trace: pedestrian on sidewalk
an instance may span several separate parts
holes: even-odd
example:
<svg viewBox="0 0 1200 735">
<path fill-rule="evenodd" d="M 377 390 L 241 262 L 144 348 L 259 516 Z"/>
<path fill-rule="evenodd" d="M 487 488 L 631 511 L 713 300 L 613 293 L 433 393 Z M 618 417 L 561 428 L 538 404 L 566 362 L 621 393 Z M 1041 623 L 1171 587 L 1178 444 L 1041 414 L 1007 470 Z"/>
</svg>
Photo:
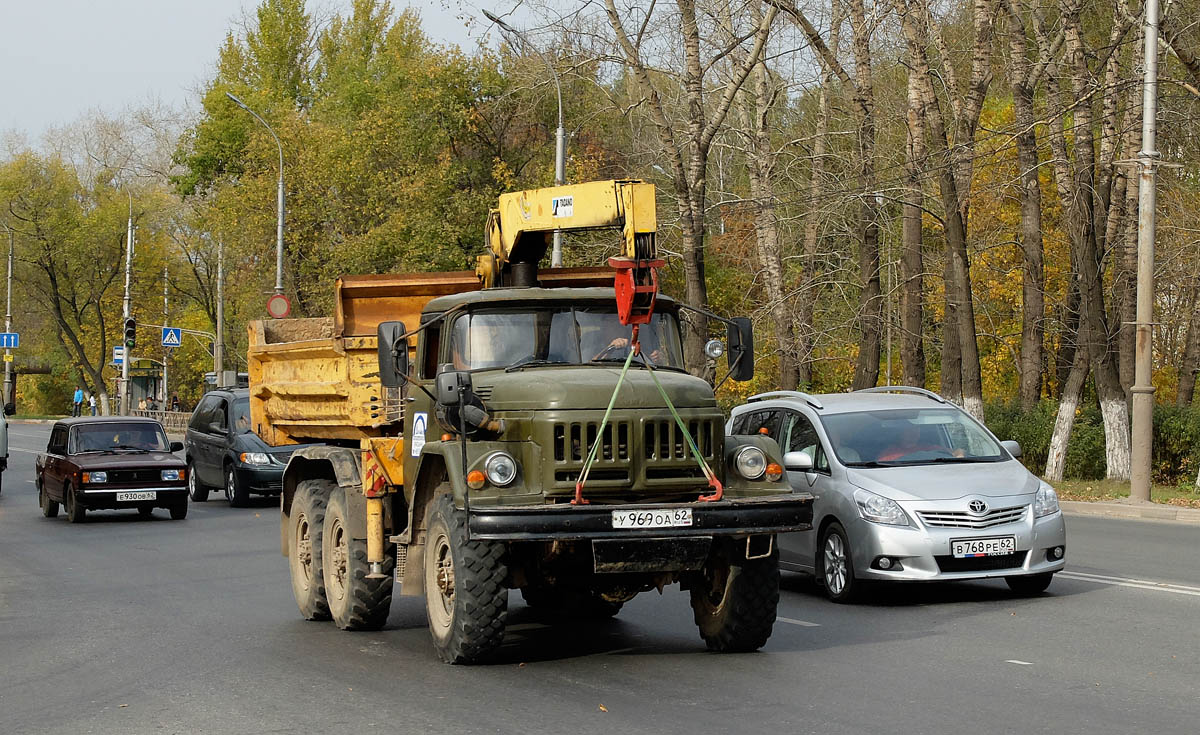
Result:
<svg viewBox="0 0 1200 735">
<path fill-rule="evenodd" d="M 95 394 L 91 393 L 88 398 L 89 406 L 92 417 L 97 415 L 97 404 Z"/>
<path fill-rule="evenodd" d="M 73 395 L 72 417 L 77 417 L 81 415 L 81 409 L 84 398 L 84 394 L 81 386 L 78 384 Z"/>
</svg>

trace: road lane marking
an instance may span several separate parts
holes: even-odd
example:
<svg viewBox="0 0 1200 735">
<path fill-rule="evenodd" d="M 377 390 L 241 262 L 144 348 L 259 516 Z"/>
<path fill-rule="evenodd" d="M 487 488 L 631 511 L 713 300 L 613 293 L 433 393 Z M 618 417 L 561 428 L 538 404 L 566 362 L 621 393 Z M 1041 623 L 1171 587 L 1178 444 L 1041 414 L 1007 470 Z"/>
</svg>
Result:
<svg viewBox="0 0 1200 735">
<path fill-rule="evenodd" d="M 1200 587 L 1181 585 L 1138 579 L 1100 575 L 1070 571 L 1059 572 L 1060 577 L 1082 581 L 1148 590 L 1167 592 L 1191 596 L 1200 596 Z"/>
<path fill-rule="evenodd" d="M 1032 662 L 1028 662 L 1014 659 L 1004 661 L 1007 663 L 1018 665 L 1027 666 L 1032 666 L 1033 664 Z"/>
<path fill-rule="evenodd" d="M 820 627 L 820 624 L 812 622 L 795 619 L 780 616 L 775 619 L 781 622 L 804 627 Z"/>
<path fill-rule="evenodd" d="M 16 447 L 9 446 L 9 451 L 21 452 L 25 453 L 36 454 L 42 454 L 44 450 L 27 449 Z"/>
</svg>

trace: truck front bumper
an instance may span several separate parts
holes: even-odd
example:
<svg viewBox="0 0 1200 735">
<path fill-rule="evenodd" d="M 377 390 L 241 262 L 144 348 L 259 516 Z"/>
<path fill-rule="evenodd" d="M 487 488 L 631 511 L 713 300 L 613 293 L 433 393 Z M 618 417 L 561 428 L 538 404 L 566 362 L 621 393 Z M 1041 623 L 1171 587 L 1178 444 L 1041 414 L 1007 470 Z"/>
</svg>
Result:
<svg viewBox="0 0 1200 735">
<path fill-rule="evenodd" d="M 813 497 L 805 493 L 705 502 L 665 504 L 616 504 L 505 506 L 469 506 L 468 532 L 471 539 L 513 541 L 635 539 L 689 537 L 740 536 L 811 530 L 813 514 Z M 688 526 L 637 528 L 613 528 L 613 513 L 637 510 L 671 510 L 690 507 L 692 524 Z"/>
</svg>

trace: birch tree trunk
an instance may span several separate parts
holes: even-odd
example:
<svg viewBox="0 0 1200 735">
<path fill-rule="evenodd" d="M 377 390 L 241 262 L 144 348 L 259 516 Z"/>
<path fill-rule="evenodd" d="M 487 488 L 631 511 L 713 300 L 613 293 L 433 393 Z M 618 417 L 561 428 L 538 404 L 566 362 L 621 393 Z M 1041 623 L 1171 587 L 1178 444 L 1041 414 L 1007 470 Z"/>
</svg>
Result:
<svg viewBox="0 0 1200 735">
<path fill-rule="evenodd" d="M 1052 483 L 1062 481 L 1067 447 L 1088 371 L 1088 361 L 1085 349 L 1076 352 L 1075 359 L 1064 384 L 1049 447 L 1044 478 Z"/>
<path fill-rule="evenodd" d="M 923 230 L 922 226 L 923 196 L 921 177 L 926 151 L 924 136 L 925 122 L 923 118 L 919 86 L 915 78 L 911 74 L 907 82 L 905 197 L 903 206 L 901 272 L 902 287 L 900 296 L 902 327 L 900 352 L 903 371 L 903 383 L 923 388 L 926 380 L 926 371 L 923 341 Z"/>
</svg>

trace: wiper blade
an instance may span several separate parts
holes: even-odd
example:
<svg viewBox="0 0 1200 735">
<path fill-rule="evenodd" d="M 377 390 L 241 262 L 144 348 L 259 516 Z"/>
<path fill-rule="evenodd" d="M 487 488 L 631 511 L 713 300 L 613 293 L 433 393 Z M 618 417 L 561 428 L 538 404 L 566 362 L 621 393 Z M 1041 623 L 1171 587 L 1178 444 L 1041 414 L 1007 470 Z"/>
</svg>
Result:
<svg viewBox="0 0 1200 735">
<path fill-rule="evenodd" d="M 874 468 L 895 467 L 899 465 L 894 462 L 868 461 L 863 462 L 846 463 L 846 466 L 858 468 Z"/>
<path fill-rule="evenodd" d="M 571 364 L 565 361 L 557 360 L 535 359 L 521 362 L 505 368 L 506 373 L 520 370 L 526 367 L 531 367 L 553 365 L 560 365 Z"/>
</svg>

